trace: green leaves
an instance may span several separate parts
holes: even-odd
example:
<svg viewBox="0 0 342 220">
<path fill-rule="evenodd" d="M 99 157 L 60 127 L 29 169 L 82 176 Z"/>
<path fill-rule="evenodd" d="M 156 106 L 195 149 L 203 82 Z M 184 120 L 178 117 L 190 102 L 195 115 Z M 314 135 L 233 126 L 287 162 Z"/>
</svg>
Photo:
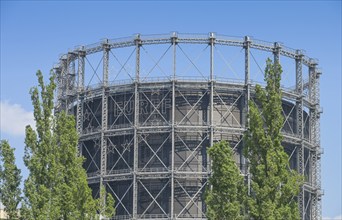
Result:
<svg viewBox="0 0 342 220">
<path fill-rule="evenodd" d="M 296 171 L 289 168 L 289 157 L 284 150 L 282 143 L 283 138 L 281 132 L 283 123 L 282 108 L 282 98 L 280 84 L 282 70 L 280 64 L 273 64 L 269 58 L 266 62 L 265 79 L 267 85 L 264 90 L 260 85 L 256 85 L 254 101 L 249 101 L 249 126 L 244 136 L 244 155 L 249 162 L 250 174 L 251 181 L 250 186 L 250 193 L 247 193 L 242 176 L 240 176 L 239 171 L 233 159 L 233 154 L 231 149 L 226 142 L 220 142 L 211 147 L 208 152 L 212 160 L 212 174 L 209 180 L 209 187 L 206 191 L 207 215 L 209 219 L 247 219 L 262 220 L 299 219 L 299 212 L 297 203 L 295 199 L 299 192 L 303 179 Z"/>
<path fill-rule="evenodd" d="M 258 84 L 256 87 L 255 102 L 250 101 L 249 106 L 249 127 L 244 136 L 245 146 L 244 153 L 249 162 L 251 178 L 251 195 L 248 199 L 248 210 L 251 218 L 263 220 L 272 219 L 299 219 L 299 213 L 297 203 L 294 198 L 298 195 L 302 181 L 302 177 L 295 171 L 289 169 L 289 156 L 285 153 L 284 148 L 281 144 L 283 138 L 281 132 L 283 123 L 282 108 L 282 100 L 280 84 L 282 70 L 280 64 L 273 64 L 269 58 L 266 62 L 265 77 L 267 84 L 266 88 L 262 89 Z"/>
<path fill-rule="evenodd" d="M 38 70 L 37 74 L 39 86 L 32 88 L 30 92 L 34 111 L 34 116 L 36 123 L 36 131 L 29 126 L 26 127 L 25 150 L 24 162 L 30 172 L 28 178 L 25 182 L 24 192 L 26 197 L 23 205 L 22 216 L 26 219 L 53 219 L 76 220 L 95 219 L 99 217 L 97 212 L 104 212 L 102 214 L 111 217 L 114 213 L 114 200 L 111 195 L 107 195 L 107 203 L 100 207 L 97 200 L 93 199 L 91 190 L 88 186 L 86 172 L 82 166 L 84 159 L 78 155 L 77 149 L 78 139 L 74 117 L 63 112 L 53 114 L 54 91 L 56 87 L 54 82 L 55 76 L 51 73 L 49 85 L 44 84 L 42 73 Z"/>
<path fill-rule="evenodd" d="M 222 141 L 211 146 L 208 151 L 209 155 L 212 160 L 212 174 L 209 180 L 209 186 L 206 191 L 207 217 L 212 220 L 224 220 L 243 219 L 244 204 L 245 196 L 245 189 L 242 175 L 241 177 L 240 172 L 233 159 L 233 152 L 226 141 Z"/>
<path fill-rule="evenodd" d="M 21 179 L 21 172 L 15 164 L 14 149 L 10 147 L 9 143 L 5 140 L 0 141 L 0 200 L 3 204 L 8 215 L 9 219 L 18 219 L 18 212 L 17 207 L 21 200 L 21 191 L 19 187 Z"/>
<path fill-rule="evenodd" d="M 97 200 L 98 213 L 103 217 L 107 217 L 110 218 L 114 216 L 115 214 L 115 201 L 111 194 L 107 193 L 103 185 L 101 188 L 100 186 L 100 196 Z M 105 204 L 104 202 L 105 200 Z"/>
<path fill-rule="evenodd" d="M 52 112 L 53 110 L 53 91 L 55 87 L 54 78 L 51 74 L 50 84 L 45 87 L 42 74 L 39 70 L 37 74 L 40 90 L 36 87 L 31 89 L 31 97 L 34 110 L 34 116 L 36 123 L 36 131 L 28 125 L 26 128 L 25 149 L 24 162 L 30 172 L 28 178 L 25 182 L 24 192 L 26 197 L 25 202 L 25 213 L 27 214 L 26 218 L 31 219 L 50 219 L 54 216 L 58 216 L 60 209 L 58 194 L 55 187 L 60 177 L 59 172 L 59 168 L 57 159 L 59 155 L 55 139 L 53 135 L 54 126 L 55 126 Z"/>
</svg>

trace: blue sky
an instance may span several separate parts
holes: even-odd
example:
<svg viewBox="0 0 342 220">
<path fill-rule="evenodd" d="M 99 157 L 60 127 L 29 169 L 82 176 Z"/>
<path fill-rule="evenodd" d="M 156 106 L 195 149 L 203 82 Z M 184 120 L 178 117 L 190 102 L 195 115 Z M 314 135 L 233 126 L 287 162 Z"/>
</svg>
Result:
<svg viewBox="0 0 342 220">
<path fill-rule="evenodd" d="M 175 31 L 182 33 L 205 33 L 212 32 L 234 36 L 253 36 L 254 38 L 272 42 L 279 41 L 292 48 L 304 49 L 309 57 L 319 58 L 319 65 L 323 72 L 321 79 L 321 105 L 324 110 L 321 120 L 321 144 L 324 149 L 324 153 L 322 161 L 322 183 L 325 194 L 323 198 L 323 216 L 332 219 L 342 214 L 341 207 L 341 66 L 341 1 L 285 1 L 281 2 L 261 1 L 209 1 L 130 1 L 126 2 L 122 1 L 113 2 L 105 1 L 59 1 L 46 2 L 40 1 L 1 1 L 1 139 L 8 139 L 13 147 L 15 147 L 18 164 L 26 173 L 21 159 L 23 155 L 24 125 L 32 122 L 32 107 L 28 91 L 36 82 L 35 72 L 40 69 L 47 75 L 49 71 L 58 60 L 60 54 L 64 53 L 78 45 L 95 43 L 105 38 L 116 38 L 130 36 L 136 33 L 149 34 L 168 33 Z"/>
</svg>

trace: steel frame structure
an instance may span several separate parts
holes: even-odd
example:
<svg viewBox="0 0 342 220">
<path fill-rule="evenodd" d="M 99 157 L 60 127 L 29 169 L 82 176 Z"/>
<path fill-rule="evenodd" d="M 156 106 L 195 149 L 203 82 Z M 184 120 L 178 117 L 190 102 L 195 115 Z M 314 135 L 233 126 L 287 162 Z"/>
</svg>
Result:
<svg viewBox="0 0 342 220">
<path fill-rule="evenodd" d="M 273 54 L 274 62 L 281 62 L 283 56 L 295 61 L 295 87 L 291 89 L 283 89 L 284 139 L 283 144 L 290 157 L 290 166 L 305 176 L 305 181 L 298 196 L 299 207 L 301 218 L 313 220 L 321 219 L 321 199 L 320 160 L 322 152 L 320 146 L 320 119 L 319 80 L 320 72 L 317 61 L 308 57 L 300 50 L 294 50 L 279 43 L 271 43 L 253 39 L 249 37 L 239 38 L 220 35 L 181 34 L 175 32 L 170 35 L 137 36 L 111 40 L 107 39 L 99 43 L 74 49 L 61 57 L 54 70 L 57 76 L 56 111 L 65 110 L 75 115 L 77 130 L 80 136 L 78 152 L 86 158 L 84 166 L 88 174 L 88 182 L 93 191 L 94 197 L 99 196 L 99 188 L 103 187 L 114 196 L 118 215 L 113 219 L 206 219 L 203 194 L 212 166 L 206 152 L 207 147 L 222 139 L 228 140 L 236 153 L 236 160 L 241 169 L 241 173 L 249 180 L 248 164 L 241 154 L 243 132 L 249 124 L 247 119 L 248 101 L 253 100 L 255 84 L 251 78 L 251 56 L 255 59 L 251 50 L 262 51 Z M 225 47 L 237 47 L 244 51 L 244 78 L 240 81 L 220 80 L 215 77 L 215 50 L 218 45 Z M 182 45 L 206 45 L 209 49 L 209 66 L 203 79 L 179 77 L 177 56 L 180 52 L 200 74 L 200 69 L 184 51 Z M 148 54 L 146 45 L 169 45 L 157 60 L 150 57 L 153 66 L 145 77 L 141 72 L 141 60 L 143 51 Z M 160 62 L 168 51 L 171 55 L 171 69 L 165 78 L 151 79 L 146 77 L 155 69 L 163 73 Z M 116 76 L 125 74 L 130 81 L 109 81 L 110 62 L 118 62 L 120 69 Z M 132 51 L 125 62 L 121 62 L 115 52 L 121 48 L 131 48 Z M 101 60 L 95 65 L 90 63 L 88 56 L 102 53 Z M 87 74 L 100 80 L 98 84 L 85 83 Z M 135 55 L 133 66 L 130 74 L 127 62 Z M 308 66 L 308 81 L 304 79 L 303 66 Z M 102 78 L 98 73 L 102 64 Z"/>
</svg>

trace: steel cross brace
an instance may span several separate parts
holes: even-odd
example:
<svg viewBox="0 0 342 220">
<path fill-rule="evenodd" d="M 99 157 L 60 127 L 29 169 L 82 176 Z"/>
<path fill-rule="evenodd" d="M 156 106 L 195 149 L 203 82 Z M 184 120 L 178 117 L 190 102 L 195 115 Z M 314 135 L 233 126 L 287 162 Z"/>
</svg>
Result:
<svg viewBox="0 0 342 220">
<path fill-rule="evenodd" d="M 233 73 L 237 79 L 239 79 L 242 77 L 239 77 L 237 73 L 233 68 L 231 64 L 241 52 L 242 50 L 243 52 L 243 48 L 237 52 L 233 57 L 232 55 L 233 59 L 231 59 L 231 63 L 230 61 L 229 63 L 222 53 L 218 48 L 216 44 L 215 43 L 214 47 L 216 51 L 217 51 L 220 56 L 220 57 L 224 62 L 224 63 Z"/>
<path fill-rule="evenodd" d="M 134 96 L 134 94 L 132 94 L 128 101 L 126 103 L 123 107 L 122 109 L 120 106 L 115 100 L 112 96 L 109 96 L 116 106 L 119 108 L 120 112 L 118 116 L 117 116 L 115 120 L 112 124 L 111 126 L 115 124 L 116 122 L 120 117 L 120 116 L 124 115 L 125 119 L 126 118 L 132 127 L 133 123 L 124 112 L 126 112 L 123 110 L 125 110 L 127 106 Z"/>
<path fill-rule="evenodd" d="M 93 117 L 92 116 L 89 120 L 89 124 L 91 124 L 94 118 L 97 123 L 98 128 L 100 125 L 101 127 L 101 124 L 97 119 L 95 114 L 96 113 L 97 113 L 100 107 L 101 105 L 102 107 L 102 103 L 100 101 L 99 103 L 96 109 L 95 108 L 95 113 L 92 111 L 92 109 L 89 105 L 88 102 L 83 102 L 85 103 L 87 108 L 86 107 L 86 111 L 88 109 Z"/>
<path fill-rule="evenodd" d="M 144 135 L 140 135 L 141 139 L 145 142 L 148 147 L 152 152 L 154 155 L 161 163 L 164 167 L 165 169 L 169 169 L 168 168 L 164 163 L 153 149 L 149 144 L 147 140 L 142 136 Z M 159 146 L 158 151 L 160 148 Z M 164 142 L 165 144 L 165 141 Z"/>
<path fill-rule="evenodd" d="M 166 216 L 168 214 L 165 211 L 157 201 L 156 198 L 158 198 L 158 197 L 166 187 L 170 181 L 170 180 L 167 181 L 157 195 L 154 197 L 150 192 L 145 186 L 142 182 L 143 181 L 138 180 L 138 181 L 143 187 L 149 195 L 152 198 L 153 202 L 151 202 L 147 208 L 146 208 L 142 214 L 142 216 L 146 213 L 148 209 L 153 203 L 154 202 L 160 209 Z"/>
<path fill-rule="evenodd" d="M 131 217 L 131 213 L 128 211 L 126 207 L 122 201 L 126 195 L 132 187 L 133 186 L 133 182 L 132 182 L 127 189 L 121 198 L 115 193 L 111 186 L 107 183 L 107 185 L 111 191 L 118 201 L 118 202 L 115 207 L 117 210 L 117 208 L 121 203 L 121 205 L 129 216 Z"/>
<path fill-rule="evenodd" d="M 184 99 L 191 107 L 189 111 L 187 113 L 178 124 L 181 124 L 186 117 L 187 119 L 187 117 L 190 113 L 190 112 L 194 111 L 195 113 L 194 109 L 202 99 L 208 92 L 208 91 L 209 90 L 205 91 L 195 104 L 193 106 L 191 105 L 180 91 L 178 91 Z"/>
<path fill-rule="evenodd" d="M 96 161 L 94 159 L 91 155 L 91 154 L 84 143 L 82 143 L 83 145 L 83 149 L 84 147 L 86 151 L 90 157 L 91 161 L 92 161 L 88 166 L 86 169 L 88 172 L 88 170 L 91 165 L 91 163 L 95 163 L 94 164 L 99 171 L 101 169 L 96 165 Z M 97 149 L 94 155 L 94 157 L 96 156 L 100 149 L 100 147 L 97 147 Z"/>
<path fill-rule="evenodd" d="M 125 152 L 127 148 L 123 150 L 122 155 L 119 151 L 115 146 L 117 145 L 114 145 L 110 138 L 108 139 L 109 141 L 109 145 L 114 147 L 112 148 L 115 149 L 116 152 L 118 153 L 119 157 L 118 159 L 112 167 L 109 172 L 113 171 L 113 170 L 118 163 L 119 163 L 120 159 L 122 159 L 125 164 L 126 164 L 129 169 L 131 169 L 130 165 L 127 162 L 124 158 L 123 155 Z M 134 140 L 132 139 L 130 143 Z"/>
<path fill-rule="evenodd" d="M 220 121 L 223 117 L 225 122 L 226 121 L 227 122 L 229 126 L 233 126 L 227 121 L 226 120 L 230 115 L 232 115 L 234 120 L 236 121 L 239 126 L 241 126 L 241 125 L 232 112 L 232 110 L 239 99 L 242 97 L 243 93 L 240 94 L 236 99 L 232 105 L 228 108 L 228 107 L 225 102 L 224 102 L 219 94 L 215 91 L 215 93 L 220 100 L 221 102 L 227 110 L 226 111 L 223 115 L 222 117 L 221 115 Z M 227 112 L 228 114 L 226 117 Z"/>
<path fill-rule="evenodd" d="M 123 65 L 120 61 L 115 55 L 112 51 L 111 49 L 110 52 L 117 62 L 121 67 L 117 74 L 115 76 L 113 80 L 115 81 L 122 71 L 123 70 L 124 70 L 131 80 L 135 80 L 134 79 L 129 72 L 130 71 L 127 71 L 125 67 L 130 59 L 131 59 L 132 56 L 136 50 L 136 48 L 134 48 L 132 52 L 125 61 L 125 62 Z"/>
<path fill-rule="evenodd" d="M 97 71 L 100 66 L 100 65 L 103 61 L 103 55 L 101 58 L 95 70 L 94 68 L 86 56 L 85 55 L 85 59 L 90 66 L 92 68 L 93 72 L 92 76 L 87 85 L 87 87 L 89 86 L 92 81 L 92 80 L 96 74 L 97 79 L 101 82 L 99 83 L 102 83 L 102 81 L 100 77 L 98 76 Z"/>
<path fill-rule="evenodd" d="M 291 114 L 296 107 L 296 105 L 293 105 L 293 106 L 288 114 L 287 115 L 282 107 L 282 113 L 285 119 L 282 125 L 282 127 L 284 127 L 286 123 L 287 123 L 289 127 L 291 130 L 292 134 L 295 134 L 293 129 L 291 125 L 288 120 L 290 118 Z"/>
<path fill-rule="evenodd" d="M 179 167 L 178 167 L 177 171 L 181 171 L 179 170 L 186 164 L 189 169 L 194 172 L 190 166 L 189 168 L 189 164 L 192 160 L 188 162 L 188 159 L 191 158 L 192 154 L 200 147 L 203 142 L 208 136 L 208 135 L 202 139 L 202 140 L 196 147 L 193 151 L 192 151 L 184 141 L 178 134 L 177 132 L 177 136 L 181 141 L 186 148 L 187 150 L 192 152 L 191 155 L 190 155 L 184 160 L 176 151 L 176 153 L 183 162 L 181 166 Z M 198 153 L 198 152 L 192 157 L 196 159 L 198 163 L 200 163 L 202 162 L 198 160 L 197 157 L 195 157 Z M 202 165 L 202 169 L 204 170 L 207 170 L 207 168 Z"/>
<path fill-rule="evenodd" d="M 184 72 L 185 75 L 189 70 L 191 66 L 192 65 L 197 71 L 206 81 L 207 79 L 197 66 L 194 62 L 195 61 L 199 59 L 204 52 L 209 46 L 208 44 L 195 59 L 193 62 L 191 59 L 185 52 L 179 44 L 177 44 L 177 46 L 185 56 L 188 60 L 190 63 L 186 70 Z"/>
<path fill-rule="evenodd" d="M 207 180 L 202 184 L 202 185 L 197 191 L 192 198 L 191 196 L 190 196 L 186 190 L 182 185 L 182 183 L 181 185 L 177 179 L 176 180 L 176 181 L 178 184 L 182 189 L 188 197 L 189 199 L 190 197 L 190 200 L 183 208 L 177 216 L 177 218 L 185 211 L 188 206 L 192 203 L 196 206 L 198 210 L 200 210 L 203 216 L 205 216 L 205 215 L 199 207 L 197 206 L 195 201 L 194 200 L 195 197 L 200 193 L 202 189 L 206 186 Z"/>
<path fill-rule="evenodd" d="M 180 170 L 189 159 L 189 158 L 194 157 L 193 155 L 197 150 L 200 146 L 201 148 L 202 143 L 207 139 L 208 135 L 209 134 L 207 134 L 196 147 L 192 152 L 184 142 L 182 139 L 182 141 L 185 146 L 191 151 L 191 153 L 182 164 L 177 170 Z M 179 135 L 178 137 L 180 138 Z"/>
<path fill-rule="evenodd" d="M 172 46 L 172 43 L 161 56 L 158 60 L 157 62 L 154 58 L 153 60 L 153 58 L 147 51 L 144 46 L 141 47 L 148 56 L 154 63 L 155 64 L 149 71 L 146 75 L 143 80 L 144 81 L 155 68 L 155 67 L 159 67 L 157 68 L 166 76 L 170 79 L 168 74 L 166 74 L 164 70 L 159 66 L 159 63 L 164 57 Z"/>
<path fill-rule="evenodd" d="M 170 138 L 171 134 L 170 133 L 166 139 L 165 137 L 165 139 L 155 152 L 152 153 L 154 153 L 151 158 L 147 161 L 145 165 L 141 170 L 142 171 L 145 169 L 152 160 L 157 154 L 158 152 L 164 145 L 168 140 Z"/>
<path fill-rule="evenodd" d="M 144 92 L 142 92 L 142 93 L 154 109 L 149 115 L 147 119 L 142 123 L 142 126 L 144 126 L 148 120 L 153 114 L 156 110 L 157 112 L 166 123 L 168 123 L 168 122 L 165 118 L 160 112 L 158 109 L 163 102 L 164 100 L 168 95 L 171 91 L 168 91 L 165 95 L 160 101 L 157 106 L 154 105 L 152 101 L 148 98 Z"/>
</svg>

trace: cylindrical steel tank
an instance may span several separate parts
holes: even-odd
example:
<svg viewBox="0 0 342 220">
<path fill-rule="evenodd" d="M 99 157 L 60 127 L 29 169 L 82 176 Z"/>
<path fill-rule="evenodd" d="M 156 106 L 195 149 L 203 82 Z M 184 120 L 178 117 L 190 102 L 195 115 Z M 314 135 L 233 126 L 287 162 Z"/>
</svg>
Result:
<svg viewBox="0 0 342 220">
<path fill-rule="evenodd" d="M 103 184 L 116 200 L 116 215 L 113 219 L 206 219 L 206 206 L 204 202 L 204 193 L 211 170 L 207 149 L 214 143 L 221 140 L 227 140 L 235 152 L 235 160 L 241 169 L 241 173 L 248 178 L 245 160 L 241 153 L 243 146 L 242 138 L 245 127 L 249 101 L 254 99 L 254 90 L 256 82 L 262 82 L 264 65 L 268 56 L 281 63 L 284 71 L 282 85 L 284 125 L 282 130 L 284 137 L 283 145 L 290 158 L 290 167 L 305 175 L 305 182 L 298 197 L 300 213 L 303 219 L 320 219 L 320 187 L 319 94 L 319 71 L 316 61 L 307 57 L 299 50 L 294 50 L 277 43 L 270 43 L 249 38 L 230 37 L 213 33 L 208 35 L 171 33 L 171 35 L 136 36 L 127 38 L 108 40 L 95 44 L 77 48 L 62 56 L 59 63 L 54 69 L 57 75 L 57 95 L 56 110 L 66 110 L 75 115 L 79 136 L 79 150 L 81 155 L 85 157 L 84 167 L 87 171 L 89 186 L 93 189 L 93 197 L 98 197 L 100 184 Z"/>
</svg>

